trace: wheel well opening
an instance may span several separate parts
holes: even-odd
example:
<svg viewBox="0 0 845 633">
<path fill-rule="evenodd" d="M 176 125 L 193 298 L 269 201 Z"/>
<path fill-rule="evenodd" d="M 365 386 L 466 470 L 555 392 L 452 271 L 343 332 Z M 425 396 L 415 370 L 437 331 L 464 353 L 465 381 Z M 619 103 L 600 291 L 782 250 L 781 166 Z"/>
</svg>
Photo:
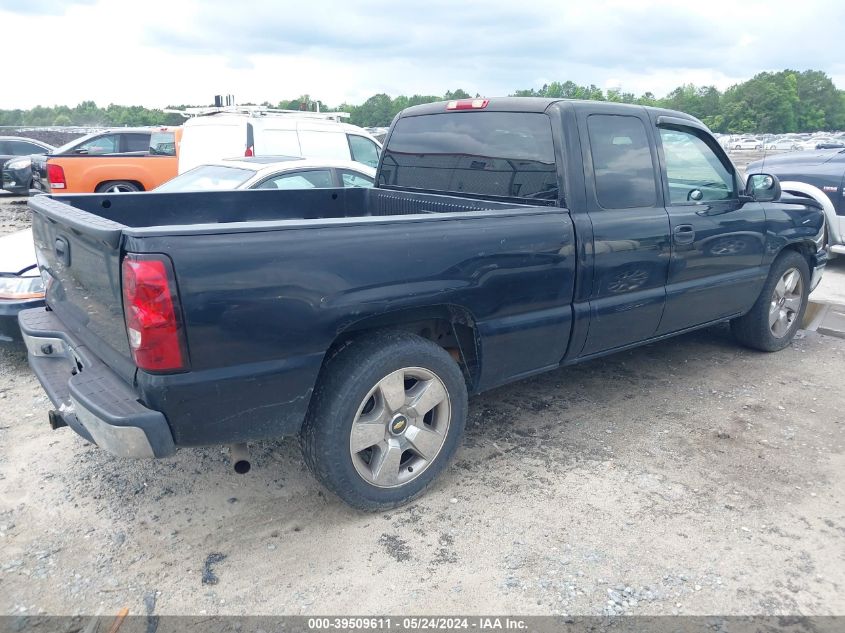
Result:
<svg viewBox="0 0 845 633">
<path fill-rule="evenodd" d="M 806 260 L 811 271 L 812 271 L 816 264 L 815 260 L 816 258 L 816 253 L 813 247 L 806 243 L 794 243 L 786 246 L 781 252 L 782 253 L 789 251 L 795 252 L 802 256 Z"/>
<path fill-rule="evenodd" d="M 139 191 L 145 191 L 144 187 L 140 181 L 129 179 L 111 179 L 100 182 L 96 186 L 94 191 L 98 191 L 105 186 L 120 182 L 129 183 L 137 187 L 138 187 Z"/>
<path fill-rule="evenodd" d="M 327 361 L 352 341 L 358 338 L 377 331 L 394 330 L 411 333 L 432 341 L 447 351 L 455 360 L 461 369 L 470 392 L 475 391 L 480 375 L 479 356 L 477 334 L 474 321 L 469 313 L 462 309 L 450 307 L 440 309 L 428 310 L 414 310 L 406 312 L 391 313 L 370 318 L 352 324 L 340 333 L 331 346 L 325 357 Z"/>
</svg>

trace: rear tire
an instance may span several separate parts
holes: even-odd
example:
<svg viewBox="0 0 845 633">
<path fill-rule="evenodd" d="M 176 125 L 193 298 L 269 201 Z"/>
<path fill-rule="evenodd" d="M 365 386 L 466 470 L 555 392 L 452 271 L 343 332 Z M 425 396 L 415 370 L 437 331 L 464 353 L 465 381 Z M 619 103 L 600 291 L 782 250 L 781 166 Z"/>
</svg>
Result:
<svg viewBox="0 0 845 633">
<path fill-rule="evenodd" d="M 810 275 L 808 261 L 797 252 L 789 250 L 782 253 L 772 264 L 769 275 L 756 302 L 748 314 L 731 321 L 732 333 L 740 343 L 753 349 L 768 352 L 781 350 L 790 344 L 801 325 L 806 310 L 809 292 Z"/>
<path fill-rule="evenodd" d="M 444 349 L 427 339 L 400 331 L 390 331 L 370 335 L 365 334 L 341 347 L 326 363 L 316 386 L 300 438 L 305 461 L 317 479 L 349 505 L 364 510 L 383 510 L 401 505 L 421 494 L 446 467 L 456 451 L 463 433 L 467 412 L 467 390 L 461 368 Z"/>
<path fill-rule="evenodd" d="M 141 191 L 141 188 L 135 183 L 128 181 L 109 181 L 101 184 L 96 189 L 96 193 L 115 193 L 136 192 Z"/>
</svg>

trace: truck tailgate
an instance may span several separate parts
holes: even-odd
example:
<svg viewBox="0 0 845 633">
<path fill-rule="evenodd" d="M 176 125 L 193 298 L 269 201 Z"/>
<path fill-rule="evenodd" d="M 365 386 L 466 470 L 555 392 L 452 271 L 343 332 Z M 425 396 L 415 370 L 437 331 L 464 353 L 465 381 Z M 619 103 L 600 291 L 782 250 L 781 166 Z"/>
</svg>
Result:
<svg viewBox="0 0 845 633">
<path fill-rule="evenodd" d="M 47 278 L 47 303 L 71 332 L 89 351 L 102 359 L 130 383 L 136 369 L 131 357 L 123 316 L 121 282 L 121 246 L 123 225 L 76 208 L 46 196 L 36 196 L 30 200 L 29 205 L 33 212 L 33 235 L 39 263 Z"/>
</svg>

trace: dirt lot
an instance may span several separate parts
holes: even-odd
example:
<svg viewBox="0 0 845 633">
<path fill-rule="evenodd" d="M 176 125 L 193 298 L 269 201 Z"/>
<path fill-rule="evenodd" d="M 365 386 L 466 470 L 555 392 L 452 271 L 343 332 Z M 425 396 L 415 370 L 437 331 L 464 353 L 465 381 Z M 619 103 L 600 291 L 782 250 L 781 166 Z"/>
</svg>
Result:
<svg viewBox="0 0 845 633">
<path fill-rule="evenodd" d="M 645 614 L 845 614 L 845 392 L 840 388 L 845 361 L 845 340 L 807 332 L 785 351 L 768 356 L 736 347 L 726 327 L 715 328 L 524 381 L 472 399 L 466 439 L 452 467 L 422 500 L 399 510 L 377 515 L 354 512 L 323 491 L 308 474 L 293 439 L 254 446 L 254 470 L 244 477 L 231 473 L 223 449 L 187 450 L 158 462 L 119 460 L 91 446 L 68 430 L 50 431 L 45 417 L 50 406 L 18 347 L 0 346 L 0 613 L 113 613 L 125 605 L 133 613 L 254 614 L 396 613 Z M 24 208 L 0 203 L 0 233 L 27 224 Z"/>
</svg>

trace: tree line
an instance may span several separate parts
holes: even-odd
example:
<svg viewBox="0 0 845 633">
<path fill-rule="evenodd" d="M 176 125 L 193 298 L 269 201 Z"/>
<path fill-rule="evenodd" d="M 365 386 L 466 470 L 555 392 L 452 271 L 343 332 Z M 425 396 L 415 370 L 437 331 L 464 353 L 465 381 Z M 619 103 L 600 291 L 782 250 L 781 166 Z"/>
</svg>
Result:
<svg viewBox="0 0 845 633">
<path fill-rule="evenodd" d="M 583 99 L 657 106 L 683 111 L 699 118 L 715 132 L 734 133 L 779 133 L 845 129 L 845 90 L 838 89 L 824 71 L 797 71 L 788 69 L 777 72 L 763 72 L 722 92 L 714 86 L 681 85 L 660 99 L 649 91 L 639 95 L 619 89 L 604 90 L 594 85 L 580 85 L 570 81 L 549 83 L 540 88 L 518 90 L 509 96 Z M 88 126 L 93 127 L 163 125 L 177 125 L 185 121 L 181 116 L 158 109 L 111 104 L 103 109 L 90 100 L 71 108 L 67 106 L 37 106 L 29 110 L 0 110 L 0 126 Z M 398 112 L 409 106 L 443 100 L 470 98 L 474 96 L 461 89 L 440 95 L 389 96 L 383 93 L 374 95 L 360 105 L 344 103 L 333 108 L 307 95 L 274 104 L 267 102 L 258 105 L 284 109 L 350 112 L 349 122 L 364 127 L 387 126 Z M 179 109 L 186 106 L 170 106 L 166 109 Z"/>
</svg>

